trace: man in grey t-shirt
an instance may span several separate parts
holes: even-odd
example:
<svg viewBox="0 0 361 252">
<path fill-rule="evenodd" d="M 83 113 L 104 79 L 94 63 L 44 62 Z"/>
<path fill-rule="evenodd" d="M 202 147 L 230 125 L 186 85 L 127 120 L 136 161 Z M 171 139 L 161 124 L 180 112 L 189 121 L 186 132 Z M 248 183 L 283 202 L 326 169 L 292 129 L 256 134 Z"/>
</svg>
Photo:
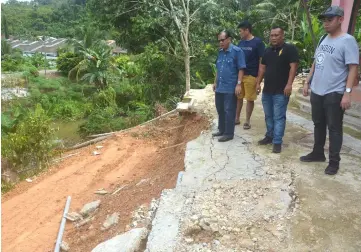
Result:
<svg viewBox="0 0 361 252">
<path fill-rule="evenodd" d="M 344 13 L 343 9 L 337 6 L 331 6 L 322 14 L 319 17 L 323 22 L 325 30 L 328 34 L 316 49 L 314 62 L 309 75 L 306 81 L 303 91 L 304 96 L 308 96 L 309 83 L 310 77 L 313 75 L 311 86 L 311 95 L 312 117 L 314 124 L 314 144 L 313 151 L 307 155 L 299 159 L 304 162 L 322 162 L 326 160 L 324 152 L 324 147 L 326 139 L 326 126 L 329 130 L 329 164 L 324 173 L 331 175 L 338 173 L 340 158 L 340 154 L 343 138 L 343 119 L 344 111 L 351 107 L 351 96 L 352 88 L 357 76 L 357 69 L 359 62 L 359 50 L 355 38 L 348 34 L 342 32 L 341 27 L 343 20 Z"/>
</svg>

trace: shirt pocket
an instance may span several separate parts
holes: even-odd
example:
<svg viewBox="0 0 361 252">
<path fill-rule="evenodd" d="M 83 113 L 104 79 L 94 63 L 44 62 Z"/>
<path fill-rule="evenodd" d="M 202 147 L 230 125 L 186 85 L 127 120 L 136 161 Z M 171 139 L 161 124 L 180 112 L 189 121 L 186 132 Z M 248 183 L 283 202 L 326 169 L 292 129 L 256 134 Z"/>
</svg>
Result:
<svg viewBox="0 0 361 252">
<path fill-rule="evenodd" d="M 227 70 L 230 72 L 236 72 L 237 68 L 235 57 L 228 57 L 226 60 Z"/>
</svg>

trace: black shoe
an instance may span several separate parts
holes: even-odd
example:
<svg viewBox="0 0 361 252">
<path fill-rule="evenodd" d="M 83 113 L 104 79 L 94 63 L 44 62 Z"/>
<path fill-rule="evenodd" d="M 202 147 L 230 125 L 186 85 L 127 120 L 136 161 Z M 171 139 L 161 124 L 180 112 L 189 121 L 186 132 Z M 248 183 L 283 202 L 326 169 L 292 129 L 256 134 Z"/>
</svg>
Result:
<svg viewBox="0 0 361 252">
<path fill-rule="evenodd" d="M 325 174 L 329 175 L 333 175 L 337 174 L 337 173 L 339 169 L 339 164 L 331 162 L 330 162 L 326 169 L 325 170 Z"/>
<path fill-rule="evenodd" d="M 281 153 L 282 145 L 280 144 L 273 144 L 273 151 L 271 152 L 276 153 Z"/>
<path fill-rule="evenodd" d="M 309 153 L 309 154 L 305 156 L 301 156 L 300 159 L 301 162 L 325 162 L 326 160 L 326 158 L 324 154 L 316 154 L 313 152 Z"/>
<path fill-rule="evenodd" d="M 231 136 L 223 136 L 217 140 L 220 142 L 226 142 L 231 140 L 234 138 Z"/>
<path fill-rule="evenodd" d="M 214 137 L 222 136 L 223 134 L 223 133 L 218 131 L 218 132 L 212 134 L 213 138 Z"/>
<path fill-rule="evenodd" d="M 265 145 L 272 144 L 273 139 L 267 136 L 265 138 L 259 141 L 258 142 L 259 145 Z"/>
</svg>

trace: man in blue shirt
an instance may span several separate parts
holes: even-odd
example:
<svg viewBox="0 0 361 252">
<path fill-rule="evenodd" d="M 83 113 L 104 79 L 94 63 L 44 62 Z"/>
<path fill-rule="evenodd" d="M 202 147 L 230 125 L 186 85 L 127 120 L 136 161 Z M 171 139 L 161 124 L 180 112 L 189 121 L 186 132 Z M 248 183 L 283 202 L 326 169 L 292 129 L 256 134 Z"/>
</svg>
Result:
<svg viewBox="0 0 361 252">
<path fill-rule="evenodd" d="M 265 46 L 261 39 L 252 35 L 252 25 L 247 21 L 242 21 L 238 26 L 241 38 L 238 47 L 241 48 L 245 55 L 246 63 L 246 67 L 243 79 L 241 85 L 242 89 L 241 93 L 238 97 L 237 105 L 236 118 L 236 124 L 240 124 L 240 116 L 243 105 L 243 101 L 244 97 L 247 101 L 246 114 L 246 120 L 243 126 L 246 130 L 251 128 L 250 120 L 254 107 L 254 102 L 257 98 L 256 83 L 256 79 L 258 75 L 259 65 L 264 53 Z"/>
<path fill-rule="evenodd" d="M 215 92 L 215 102 L 219 118 L 218 123 L 218 132 L 214 133 L 213 136 L 221 136 L 218 141 L 221 142 L 225 142 L 233 139 L 234 135 L 235 121 L 237 99 L 236 95 L 241 94 L 241 84 L 244 73 L 246 67 L 244 54 L 242 50 L 231 43 L 231 35 L 229 31 L 222 31 L 218 36 L 220 47 L 216 63 L 217 72 L 215 82 L 213 89 Z"/>
</svg>

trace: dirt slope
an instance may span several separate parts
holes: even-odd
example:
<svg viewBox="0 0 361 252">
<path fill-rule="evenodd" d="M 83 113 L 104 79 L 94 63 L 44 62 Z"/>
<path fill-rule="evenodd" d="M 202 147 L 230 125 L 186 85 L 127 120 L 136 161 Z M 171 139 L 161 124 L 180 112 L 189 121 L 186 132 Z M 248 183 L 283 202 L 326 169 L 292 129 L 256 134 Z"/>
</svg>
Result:
<svg viewBox="0 0 361 252">
<path fill-rule="evenodd" d="M 13 190 L 2 197 L 2 252 L 36 252 L 53 250 L 65 202 L 68 195 L 72 196 L 71 211 L 79 211 L 84 204 L 97 199 L 101 199 L 101 206 L 93 222 L 77 229 L 71 223 L 67 222 L 64 240 L 69 243 L 72 251 L 89 251 L 102 241 L 124 231 L 130 220 L 131 213 L 142 204 L 149 204 L 152 198 L 158 198 L 163 188 L 171 188 L 175 185 L 178 172 L 184 169 L 184 159 L 185 143 L 197 137 L 208 125 L 208 119 L 193 115 L 185 117 L 172 116 L 164 119 L 153 125 L 136 129 L 125 134 L 116 135 L 100 144 L 104 146 L 99 156 L 92 156 L 95 146 L 87 147 L 71 153 L 80 152 L 79 155 L 67 159 L 35 178 L 32 183 L 22 182 Z M 120 212 L 120 219 L 117 225 L 106 231 L 101 231 L 100 228 L 107 215 L 114 212 Z M 113 192 L 122 185 L 128 186 L 115 195 L 108 195 L 102 196 L 94 194 L 97 189 L 103 188 L 109 192 Z M 145 182 L 137 186 L 141 179 Z"/>
</svg>

